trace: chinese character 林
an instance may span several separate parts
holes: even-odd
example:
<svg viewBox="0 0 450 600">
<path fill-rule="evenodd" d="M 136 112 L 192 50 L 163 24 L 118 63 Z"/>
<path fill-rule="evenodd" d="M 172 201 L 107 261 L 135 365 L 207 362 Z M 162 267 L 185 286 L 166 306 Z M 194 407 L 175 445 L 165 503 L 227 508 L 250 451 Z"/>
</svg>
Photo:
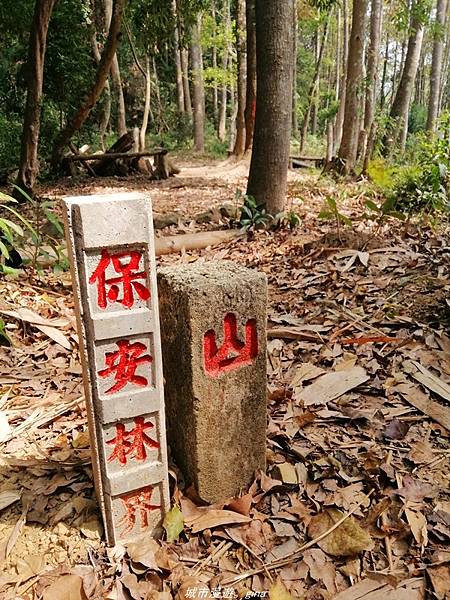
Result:
<svg viewBox="0 0 450 600">
<path fill-rule="evenodd" d="M 134 419 L 135 426 L 130 431 L 126 431 L 124 423 L 116 423 L 116 436 L 105 443 L 114 447 L 113 451 L 108 458 L 108 463 L 117 459 L 121 465 L 126 465 L 128 458 L 134 458 L 140 461 L 144 461 L 147 456 L 146 446 L 151 449 L 160 449 L 160 444 L 148 436 L 144 430 L 155 428 L 151 422 L 145 422 L 144 417 L 138 417 Z"/>
</svg>

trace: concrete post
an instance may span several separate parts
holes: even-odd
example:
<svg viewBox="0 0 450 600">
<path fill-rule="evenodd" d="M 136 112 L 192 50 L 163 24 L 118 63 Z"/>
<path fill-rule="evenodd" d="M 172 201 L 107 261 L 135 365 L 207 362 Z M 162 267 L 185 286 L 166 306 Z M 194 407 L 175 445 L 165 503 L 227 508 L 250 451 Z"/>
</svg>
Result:
<svg viewBox="0 0 450 600">
<path fill-rule="evenodd" d="M 67 238 L 77 314 L 80 352 L 83 366 L 86 402 L 88 415 L 95 486 L 104 522 L 107 541 L 110 545 L 135 539 L 141 534 L 159 535 L 163 516 L 169 507 L 169 503 L 162 368 L 151 202 L 144 194 L 131 194 L 64 198 Z"/>
<path fill-rule="evenodd" d="M 249 484 L 256 470 L 265 468 L 266 429 L 266 322 L 267 288 L 265 275 L 227 262 L 215 262 L 162 268 L 158 272 L 158 285 L 161 315 L 161 328 L 169 442 L 174 458 L 189 483 L 193 483 L 200 497 L 207 502 L 216 502 L 237 494 L 241 488 Z"/>
</svg>

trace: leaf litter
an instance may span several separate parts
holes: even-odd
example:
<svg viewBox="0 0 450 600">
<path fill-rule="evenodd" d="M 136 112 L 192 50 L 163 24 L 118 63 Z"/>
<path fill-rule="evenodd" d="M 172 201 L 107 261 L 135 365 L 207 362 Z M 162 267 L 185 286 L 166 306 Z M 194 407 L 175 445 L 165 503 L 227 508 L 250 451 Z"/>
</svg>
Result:
<svg viewBox="0 0 450 600">
<path fill-rule="evenodd" d="M 332 224 L 316 220 L 322 198 L 340 185 L 303 174 L 290 182 L 291 204 L 303 220 L 299 231 L 254 232 L 253 239 L 161 259 L 163 263 L 232 259 L 267 273 L 270 292 L 268 335 L 269 406 L 266 473 L 260 473 L 242 496 L 211 507 L 197 506 L 189 490 L 176 487 L 176 465 L 171 465 L 174 504 L 165 521 L 166 538 L 161 541 L 145 538 L 131 545 L 106 548 L 93 488 L 87 427 L 69 275 L 42 274 L 29 280 L 3 280 L 1 311 L 12 346 L 1 346 L 0 397 L 0 597 L 4 599 L 187 599 L 196 588 L 196 597 L 252 597 L 354 600 L 361 598 L 392 600 L 450 597 L 449 399 L 450 379 L 450 335 L 441 299 L 449 297 L 448 265 L 445 261 L 446 234 L 410 225 L 407 233 L 395 222 L 381 227 L 355 219 L 357 226 L 336 238 Z M 192 207 L 179 204 L 191 185 L 187 178 L 172 200 L 173 189 L 155 189 L 158 212 L 195 210 L 214 204 L 217 182 L 207 176 L 193 183 L 205 196 Z M 359 184 L 347 184 L 349 202 L 342 208 L 351 219 L 358 215 Z M 229 197 L 239 179 L 221 185 L 220 198 Z M 171 233 L 184 230 L 181 224 L 169 227 Z M 302 203 L 296 197 L 301 187 Z"/>
</svg>

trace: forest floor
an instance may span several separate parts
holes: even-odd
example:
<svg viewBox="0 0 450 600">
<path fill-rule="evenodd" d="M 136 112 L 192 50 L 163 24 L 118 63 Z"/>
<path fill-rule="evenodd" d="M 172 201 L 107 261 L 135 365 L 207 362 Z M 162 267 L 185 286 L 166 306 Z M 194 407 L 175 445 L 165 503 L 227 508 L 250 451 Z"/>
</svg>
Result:
<svg viewBox="0 0 450 600">
<path fill-rule="evenodd" d="M 448 229 L 390 220 L 382 224 L 364 218 L 364 201 L 370 192 L 367 183 L 337 183 L 314 172 L 289 173 L 289 206 L 302 218 L 299 228 L 256 232 L 251 237 L 216 247 L 159 258 L 159 264 L 226 259 L 266 272 L 269 280 L 267 473 L 260 473 L 243 498 L 223 505 L 199 508 L 185 495 L 178 470 L 172 465 L 174 496 L 184 515 L 184 529 L 177 542 L 147 540 L 124 547 L 106 548 L 92 481 L 87 427 L 69 273 L 26 273 L 20 278 L 0 281 L 0 308 L 12 345 L 0 349 L 0 599 L 85 600 L 89 598 L 138 599 L 269 597 L 273 600 L 296 598 L 314 600 L 409 600 L 450 598 L 450 443 L 450 299 Z M 129 190 L 149 192 L 156 214 L 179 213 L 179 221 L 157 235 L 225 228 L 226 222 L 214 208 L 234 200 L 237 187 L 245 191 L 246 164 L 191 164 L 172 180 L 149 183 L 143 179 L 63 181 L 40 190 L 46 197 Z M 336 227 L 336 222 L 317 218 L 327 196 L 342 197 L 341 212 L 352 219 L 353 227 Z M 344 517 L 343 523 L 325 537 L 320 536 Z"/>
</svg>

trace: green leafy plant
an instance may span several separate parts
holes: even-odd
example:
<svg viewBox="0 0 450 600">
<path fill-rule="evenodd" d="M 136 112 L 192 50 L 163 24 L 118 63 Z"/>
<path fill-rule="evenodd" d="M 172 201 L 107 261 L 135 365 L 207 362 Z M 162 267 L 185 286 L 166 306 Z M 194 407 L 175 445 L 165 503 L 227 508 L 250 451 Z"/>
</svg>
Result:
<svg viewBox="0 0 450 600">
<path fill-rule="evenodd" d="M 295 211 L 291 209 L 291 210 L 279 213 L 275 216 L 274 221 L 274 226 L 281 229 L 288 228 L 292 230 L 299 226 L 301 222 L 301 219 Z"/>
<path fill-rule="evenodd" d="M 21 259 L 15 247 L 20 247 L 25 236 L 24 228 L 28 230 L 32 235 L 36 233 L 30 222 L 26 219 L 14 208 L 9 205 L 17 202 L 15 199 L 8 195 L 0 192 L 0 210 L 2 213 L 6 212 L 11 214 L 15 221 L 5 217 L 0 217 L 0 255 L 1 259 L 0 266 L 0 272 L 7 274 L 14 274 L 18 271 L 11 266 L 15 258 Z"/>
<path fill-rule="evenodd" d="M 335 220 L 337 232 L 339 239 L 341 239 L 341 225 L 353 226 L 352 220 L 348 217 L 339 211 L 336 199 L 328 195 L 325 199 L 325 203 L 318 216 L 319 219 L 330 220 Z"/>
<path fill-rule="evenodd" d="M 240 227 L 247 231 L 253 231 L 256 229 L 263 229 L 267 228 L 273 219 L 271 215 L 267 214 L 266 209 L 262 206 L 257 204 L 256 199 L 252 196 L 244 196 L 244 204 L 242 208 L 241 215 L 239 223 Z"/>
</svg>

